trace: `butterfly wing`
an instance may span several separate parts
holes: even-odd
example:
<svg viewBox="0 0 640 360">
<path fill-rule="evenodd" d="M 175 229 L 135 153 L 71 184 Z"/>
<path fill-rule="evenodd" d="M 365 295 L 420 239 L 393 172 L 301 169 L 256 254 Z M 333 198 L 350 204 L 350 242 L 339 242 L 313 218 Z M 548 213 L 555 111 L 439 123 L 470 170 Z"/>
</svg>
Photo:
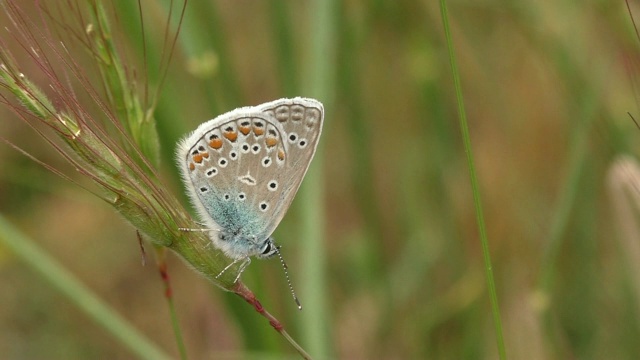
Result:
<svg viewBox="0 0 640 360">
<path fill-rule="evenodd" d="M 270 121 L 274 122 L 279 130 L 285 146 L 285 161 L 279 165 L 278 180 L 282 190 L 277 194 L 278 198 L 272 216 L 272 221 L 265 230 L 266 235 L 270 235 L 278 225 L 284 216 L 295 196 L 308 169 L 312 159 L 316 151 L 323 124 L 324 110 L 322 103 L 314 99 L 297 97 L 292 99 L 282 99 L 263 104 L 257 107 L 269 117 Z"/>
<path fill-rule="evenodd" d="M 187 185 L 189 195 L 201 218 L 208 227 L 228 233 L 238 234 L 258 244 L 267 238 L 275 229 L 283 217 L 298 189 L 315 151 L 322 126 L 323 110 L 321 103 L 310 99 L 297 98 L 279 100 L 256 107 L 239 108 L 203 124 L 179 144 L 178 158 L 183 178 Z M 212 236 L 212 240 L 230 256 L 237 257 L 252 255 L 255 250 L 248 245 L 230 244 L 218 241 L 218 236 Z"/>
</svg>

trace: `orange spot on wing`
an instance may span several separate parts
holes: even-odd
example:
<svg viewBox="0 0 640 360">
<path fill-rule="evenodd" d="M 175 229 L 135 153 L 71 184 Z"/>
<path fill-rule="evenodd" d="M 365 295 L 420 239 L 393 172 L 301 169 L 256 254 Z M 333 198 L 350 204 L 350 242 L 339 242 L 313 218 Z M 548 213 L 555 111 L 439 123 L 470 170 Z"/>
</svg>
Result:
<svg viewBox="0 0 640 360">
<path fill-rule="evenodd" d="M 281 148 L 278 152 L 278 159 L 282 161 L 285 159 L 285 154 L 283 150 Z"/>
<path fill-rule="evenodd" d="M 240 125 L 239 130 L 244 136 L 248 135 L 251 130 L 252 129 L 248 126 L 241 126 Z"/>
<path fill-rule="evenodd" d="M 195 165 L 194 163 L 190 163 L 189 165 L 189 169 L 192 171 L 195 170 Z"/>
<path fill-rule="evenodd" d="M 192 158 L 194 162 L 199 164 L 202 163 L 203 159 L 203 156 L 200 154 L 194 154 Z"/>
<path fill-rule="evenodd" d="M 233 142 L 235 142 L 238 136 L 238 133 L 234 131 L 230 131 L 228 132 L 224 132 L 223 135 L 226 138 L 230 141 Z"/>
<path fill-rule="evenodd" d="M 266 146 L 270 148 L 276 145 L 278 141 L 277 142 L 277 138 L 268 137 L 265 141 L 266 145 Z"/>
<path fill-rule="evenodd" d="M 217 150 L 221 148 L 223 144 L 222 139 L 218 138 L 214 138 L 216 139 L 212 139 L 209 143 L 209 146 L 214 149 Z"/>
<path fill-rule="evenodd" d="M 208 159 L 209 157 L 209 153 L 207 152 L 205 152 L 201 154 L 203 158 Z"/>
<path fill-rule="evenodd" d="M 254 125 L 253 131 L 254 129 L 254 133 L 256 136 L 260 136 L 264 134 L 264 129 L 259 127 L 255 127 Z"/>
</svg>

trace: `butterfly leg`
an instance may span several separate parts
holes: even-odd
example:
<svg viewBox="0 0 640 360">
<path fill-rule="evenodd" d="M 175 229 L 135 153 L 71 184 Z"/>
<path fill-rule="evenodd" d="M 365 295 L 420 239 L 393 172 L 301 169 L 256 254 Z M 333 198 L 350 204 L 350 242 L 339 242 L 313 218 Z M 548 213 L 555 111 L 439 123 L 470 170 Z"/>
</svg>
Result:
<svg viewBox="0 0 640 360">
<path fill-rule="evenodd" d="M 248 266 L 251 262 L 251 258 L 247 256 L 244 260 L 241 266 L 240 267 L 238 274 L 234 282 L 234 283 L 238 282 L 238 281 L 240 277 L 244 271 Z"/>
<path fill-rule="evenodd" d="M 215 231 L 219 231 L 219 229 L 200 228 L 178 228 L 178 230 L 186 232 L 204 232 Z"/>
<path fill-rule="evenodd" d="M 228 265 L 215 277 L 216 279 L 223 275 L 228 269 L 237 263 L 237 262 L 241 260 L 242 259 L 236 259 Z"/>
<path fill-rule="evenodd" d="M 200 228 L 185 228 L 179 227 L 178 230 L 186 232 L 202 232 L 215 231 L 219 231 L 219 229 L 215 229 L 207 228 L 205 223 L 199 222 L 194 222 L 198 225 L 202 227 Z"/>
</svg>

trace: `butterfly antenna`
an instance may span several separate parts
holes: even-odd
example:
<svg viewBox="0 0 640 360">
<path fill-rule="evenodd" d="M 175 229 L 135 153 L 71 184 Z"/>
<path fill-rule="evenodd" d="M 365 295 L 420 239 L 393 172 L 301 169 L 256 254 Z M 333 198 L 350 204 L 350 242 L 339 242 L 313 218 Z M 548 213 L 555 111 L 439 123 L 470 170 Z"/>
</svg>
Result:
<svg viewBox="0 0 640 360">
<path fill-rule="evenodd" d="M 281 254 L 279 250 L 280 248 L 281 247 L 277 246 L 275 248 L 283 268 L 287 282 L 291 292 L 293 298 L 298 307 L 299 310 L 302 310 L 302 307 L 296 295 L 291 282 L 288 272 L 288 267 Z"/>
</svg>

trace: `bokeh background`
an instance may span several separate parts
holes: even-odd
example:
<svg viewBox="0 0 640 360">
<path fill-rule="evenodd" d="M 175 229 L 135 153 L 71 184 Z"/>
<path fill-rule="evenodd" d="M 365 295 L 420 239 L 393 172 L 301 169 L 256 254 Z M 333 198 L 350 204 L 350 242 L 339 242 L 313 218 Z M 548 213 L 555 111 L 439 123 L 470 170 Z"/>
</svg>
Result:
<svg viewBox="0 0 640 360">
<path fill-rule="evenodd" d="M 322 264 L 311 274 L 301 258 L 305 244 L 300 213 L 307 204 L 298 197 L 274 235 L 281 245 L 304 310 L 296 310 L 278 261 L 254 261 L 242 277 L 263 303 L 313 356 L 349 359 L 492 359 L 498 354 L 465 152 L 461 142 L 457 106 L 439 7 L 436 1 L 334 1 L 327 16 L 319 20 L 315 1 L 190 1 L 156 111 L 163 155 L 162 174 L 166 186 L 187 204 L 173 159 L 176 140 L 201 123 L 233 108 L 293 96 L 316 96 L 309 81 L 324 80 L 325 128 L 310 176 L 323 187 L 317 225 L 322 229 Z M 640 351 L 639 278 L 628 242 L 622 234 L 607 186 L 607 175 L 616 155 L 636 153 L 640 132 L 627 113 L 638 119 L 637 93 L 639 42 L 624 1 L 562 1 L 547 2 L 449 1 L 448 5 L 487 228 L 507 354 L 511 359 L 636 358 Z M 160 278 L 150 252 L 143 268 L 135 230 L 106 204 L 7 146 L 0 146 L 0 212 L 149 338 L 173 356 L 178 356 Z M 9 359 L 130 358 L 134 355 L 0 244 L 0 357 Z M 211 285 L 173 255 L 168 261 L 177 308 L 190 359 L 231 359 L 297 356 L 287 343 L 242 300 Z M 143 62 L 139 14 L 135 2 L 114 1 L 114 32 L 143 83 L 146 71 L 151 89 L 159 83 L 158 69 L 168 2 L 142 0 L 148 62 Z M 5 107 L 0 107 L 0 134 L 43 161 L 78 179 L 73 170 L 34 132 Z M 311 57 L 317 41 L 326 41 L 328 50 L 321 59 Z M 20 64 L 25 74 L 39 75 L 27 60 Z M 639 17 L 640 7 L 634 2 L 630 6 Z M 324 29 L 329 38 L 317 38 Z"/>
</svg>

